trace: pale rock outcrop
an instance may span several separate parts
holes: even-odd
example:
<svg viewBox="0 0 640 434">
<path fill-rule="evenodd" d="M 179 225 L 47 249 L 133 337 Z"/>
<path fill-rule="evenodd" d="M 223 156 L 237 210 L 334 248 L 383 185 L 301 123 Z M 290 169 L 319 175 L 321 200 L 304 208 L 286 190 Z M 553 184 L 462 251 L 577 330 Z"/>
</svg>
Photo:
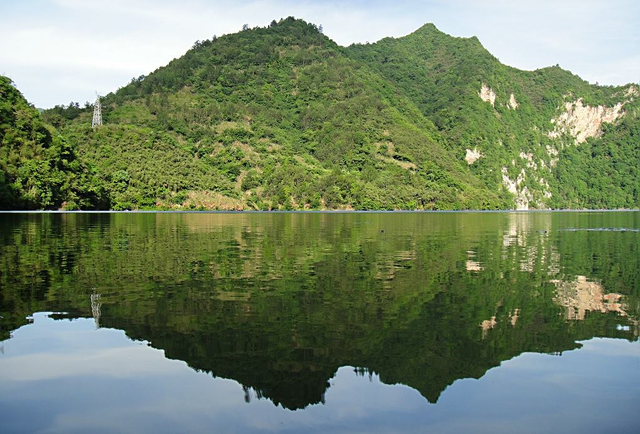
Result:
<svg viewBox="0 0 640 434">
<path fill-rule="evenodd" d="M 483 269 L 479 262 L 471 260 L 467 260 L 465 266 L 466 267 L 466 271 L 482 271 Z"/>
<path fill-rule="evenodd" d="M 511 193 L 515 195 L 517 194 L 517 185 L 516 181 L 512 181 L 508 176 L 508 172 L 506 167 L 503 167 L 502 170 L 503 183 L 505 187 Z"/>
<path fill-rule="evenodd" d="M 467 271 L 481 271 L 484 269 L 480 263 L 480 262 L 476 261 L 475 251 L 467 251 L 467 254 L 468 258 L 465 265 Z"/>
<path fill-rule="evenodd" d="M 627 90 L 625 93 L 625 97 L 630 98 L 634 97 L 639 95 L 638 89 L 635 86 L 631 85 Z"/>
<path fill-rule="evenodd" d="M 493 106 L 495 105 L 496 94 L 495 93 L 492 89 L 485 84 L 483 83 L 481 88 L 478 94 L 483 101 L 488 102 Z"/>
<path fill-rule="evenodd" d="M 539 167 L 533 154 L 522 152 L 519 155 L 520 158 L 526 161 L 526 168 L 533 169 L 534 173 L 538 173 L 538 168 L 547 169 L 546 163 L 541 158 Z M 549 184 L 545 179 L 534 175 L 534 179 L 538 181 L 542 188 L 542 193 L 544 198 L 548 199 L 552 197 Z M 521 203 L 530 202 L 531 200 L 531 195 L 527 195 L 528 191 L 525 187 L 519 194 L 524 195 L 521 198 Z M 518 187 L 518 180 L 522 181 L 524 178 L 524 172 L 521 173 L 517 180 L 515 181 L 517 185 L 515 187 L 516 193 L 513 194 L 519 195 L 517 194 Z M 513 185 L 512 180 L 504 181 L 509 183 L 509 185 Z M 503 170 L 503 182 L 506 175 Z"/>
<path fill-rule="evenodd" d="M 492 316 L 491 319 L 482 321 L 479 325 L 482 331 L 482 339 L 486 338 L 487 334 L 488 334 L 489 330 L 493 329 L 497 324 L 496 316 Z"/>
<path fill-rule="evenodd" d="M 474 163 L 483 156 L 474 146 L 474 150 L 468 149 L 466 149 L 466 152 L 465 161 L 470 165 Z"/>
<path fill-rule="evenodd" d="M 508 191 L 516 196 L 516 210 L 529 210 L 529 205 L 533 198 L 531 193 L 526 186 L 522 188 L 520 187 L 525 178 L 525 172 L 523 168 L 515 180 L 510 179 L 508 175 L 508 171 L 506 167 L 502 167 L 502 174 L 503 184 Z"/>
<path fill-rule="evenodd" d="M 529 210 L 529 205 L 532 199 L 532 196 L 528 189 L 529 188 L 525 186 L 519 193 L 517 197 L 516 198 L 516 209 L 519 210 Z"/>
<path fill-rule="evenodd" d="M 508 103 L 509 108 L 515 110 L 517 109 L 519 105 L 516 100 L 514 95 L 513 92 L 510 96 L 509 105 Z"/>
<path fill-rule="evenodd" d="M 616 312 L 623 316 L 627 315 L 620 301 L 623 295 L 615 293 L 604 294 L 604 289 L 600 283 L 588 281 L 585 276 L 577 276 L 576 281 L 565 281 L 555 280 L 551 281 L 557 288 L 554 300 L 557 304 L 566 308 L 566 318 L 570 320 L 584 320 L 587 311 L 596 311 L 604 313 L 609 312 Z"/>
<path fill-rule="evenodd" d="M 602 132 L 601 127 L 603 123 L 612 123 L 623 115 L 622 109 L 625 103 L 619 103 L 612 107 L 599 106 L 595 107 L 583 104 L 583 99 L 581 98 L 574 102 L 567 102 L 564 107 L 565 111 L 556 118 L 550 121 L 555 124 L 555 129 L 547 134 L 551 139 L 556 138 L 567 132 L 575 138 L 576 143 L 582 143 L 591 137 L 599 137 Z"/>
<path fill-rule="evenodd" d="M 514 328 L 518 320 L 520 312 L 520 309 L 516 308 L 513 312 L 510 312 L 511 318 L 511 324 Z"/>
<path fill-rule="evenodd" d="M 548 183 L 544 178 L 540 178 L 539 181 L 540 184 L 543 188 L 543 197 L 547 199 L 550 199 L 552 196 L 551 192 L 549 191 L 550 187 Z"/>
<path fill-rule="evenodd" d="M 546 151 L 550 158 L 550 159 L 549 163 L 550 167 L 554 167 L 557 163 L 559 159 L 558 157 L 559 153 L 560 152 L 556 149 L 548 145 L 546 147 Z"/>
<path fill-rule="evenodd" d="M 523 159 L 527 161 L 526 165 L 528 168 L 532 168 L 536 170 L 537 170 L 538 167 L 536 162 L 534 161 L 534 157 L 532 153 L 527 153 L 521 152 L 519 155 L 521 159 Z"/>
</svg>

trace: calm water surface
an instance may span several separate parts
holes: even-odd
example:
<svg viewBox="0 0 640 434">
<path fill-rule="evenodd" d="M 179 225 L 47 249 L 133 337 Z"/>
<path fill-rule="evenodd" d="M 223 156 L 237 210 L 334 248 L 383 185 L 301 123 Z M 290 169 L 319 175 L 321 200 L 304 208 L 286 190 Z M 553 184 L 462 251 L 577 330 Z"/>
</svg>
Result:
<svg viewBox="0 0 640 434">
<path fill-rule="evenodd" d="M 640 311 L 640 212 L 566 213 L 180 214 L 0 214 L 0 431 L 5 432 L 516 432 L 640 432 L 640 351 L 638 318 Z"/>
</svg>

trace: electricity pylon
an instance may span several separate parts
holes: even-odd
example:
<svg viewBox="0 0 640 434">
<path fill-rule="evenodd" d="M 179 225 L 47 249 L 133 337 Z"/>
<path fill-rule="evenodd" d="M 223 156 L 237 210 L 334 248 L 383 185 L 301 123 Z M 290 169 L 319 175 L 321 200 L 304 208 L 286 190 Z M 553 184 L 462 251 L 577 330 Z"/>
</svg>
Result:
<svg viewBox="0 0 640 434">
<path fill-rule="evenodd" d="M 94 105 L 94 110 L 92 122 L 92 128 L 94 129 L 101 125 L 102 125 L 102 119 L 101 110 L 100 97 L 96 92 L 96 101 Z"/>
</svg>

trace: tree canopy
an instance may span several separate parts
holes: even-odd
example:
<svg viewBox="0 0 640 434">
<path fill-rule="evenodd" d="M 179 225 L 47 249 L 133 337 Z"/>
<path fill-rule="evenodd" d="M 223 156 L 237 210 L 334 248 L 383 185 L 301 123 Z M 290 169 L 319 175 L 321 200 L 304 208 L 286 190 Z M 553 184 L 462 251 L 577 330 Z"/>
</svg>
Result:
<svg viewBox="0 0 640 434">
<path fill-rule="evenodd" d="M 290 17 L 261 28 L 247 28 L 237 33 L 196 42 L 186 54 L 147 75 L 143 75 L 102 99 L 104 127 L 90 129 L 92 106 L 73 103 L 45 111 L 42 118 L 32 111 L 34 125 L 42 131 L 41 149 L 65 145 L 82 170 L 70 169 L 74 173 L 85 173 L 90 189 L 83 192 L 78 183 L 70 200 L 56 192 L 56 199 L 16 201 L 18 196 L 5 196 L 6 207 L 59 207 L 65 200 L 83 208 L 97 206 L 121 209 L 508 209 L 524 204 L 531 208 L 636 208 L 639 204 L 638 104 L 629 87 L 596 87 L 557 67 L 525 72 L 503 65 L 474 38 L 453 38 L 427 24 L 405 38 L 386 38 L 377 43 L 341 47 L 324 35 L 320 27 Z M 558 126 L 551 121 L 564 113 L 566 105 L 579 100 L 587 107 L 611 107 L 623 103 L 622 116 L 611 123 L 603 123 L 600 132 L 579 145 L 567 131 L 554 135 Z M 29 145 L 11 135 L 3 143 L 3 153 Z M 14 174 L 8 183 L 37 195 L 27 181 Z M 16 161 L 5 172 L 5 178 L 25 165 Z M 469 151 L 478 157 L 471 163 L 464 160 Z M 22 128 L 15 124 L 6 124 L 6 129 Z M 494 100 L 483 100 L 482 90 Z"/>
</svg>

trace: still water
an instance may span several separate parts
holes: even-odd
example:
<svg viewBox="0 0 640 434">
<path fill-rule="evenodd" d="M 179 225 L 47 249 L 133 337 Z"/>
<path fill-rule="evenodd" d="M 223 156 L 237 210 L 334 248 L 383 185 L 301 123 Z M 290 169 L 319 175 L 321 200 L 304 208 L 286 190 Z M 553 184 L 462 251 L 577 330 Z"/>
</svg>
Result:
<svg viewBox="0 0 640 434">
<path fill-rule="evenodd" d="M 0 214 L 0 431 L 5 432 L 521 432 L 640 432 L 640 350 L 638 321 L 640 310 L 640 212 L 542 212 L 538 213 L 451 213 L 135 214 Z"/>
</svg>

